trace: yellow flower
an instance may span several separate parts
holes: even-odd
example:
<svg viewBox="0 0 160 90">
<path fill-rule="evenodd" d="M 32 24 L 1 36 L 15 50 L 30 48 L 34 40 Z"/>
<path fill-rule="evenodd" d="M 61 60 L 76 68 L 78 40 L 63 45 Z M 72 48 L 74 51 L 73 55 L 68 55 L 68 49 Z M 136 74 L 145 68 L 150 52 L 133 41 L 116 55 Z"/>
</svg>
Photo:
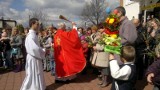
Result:
<svg viewBox="0 0 160 90">
<path fill-rule="evenodd" d="M 109 24 L 113 24 L 114 20 L 114 18 L 112 18 L 109 20 Z"/>
<path fill-rule="evenodd" d="M 117 35 L 116 34 L 112 34 L 109 36 L 115 39 L 117 38 Z"/>
</svg>

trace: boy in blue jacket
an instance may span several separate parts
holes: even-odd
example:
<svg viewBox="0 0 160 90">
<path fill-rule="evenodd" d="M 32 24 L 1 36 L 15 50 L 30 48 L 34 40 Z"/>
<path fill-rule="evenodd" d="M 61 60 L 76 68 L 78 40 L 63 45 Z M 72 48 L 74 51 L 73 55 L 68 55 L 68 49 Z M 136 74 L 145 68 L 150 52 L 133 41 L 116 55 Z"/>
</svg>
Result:
<svg viewBox="0 0 160 90">
<path fill-rule="evenodd" d="M 123 63 L 123 64 L 119 66 L 117 60 L 115 60 L 115 58 L 113 54 L 110 54 L 109 57 L 110 63 L 109 61 L 110 67 L 111 75 L 113 78 L 113 80 L 111 90 L 134 90 L 134 88 L 136 80 L 136 68 L 134 64 L 135 56 L 135 51 L 134 47 L 130 46 L 123 46 L 121 50 L 121 60 Z"/>
</svg>

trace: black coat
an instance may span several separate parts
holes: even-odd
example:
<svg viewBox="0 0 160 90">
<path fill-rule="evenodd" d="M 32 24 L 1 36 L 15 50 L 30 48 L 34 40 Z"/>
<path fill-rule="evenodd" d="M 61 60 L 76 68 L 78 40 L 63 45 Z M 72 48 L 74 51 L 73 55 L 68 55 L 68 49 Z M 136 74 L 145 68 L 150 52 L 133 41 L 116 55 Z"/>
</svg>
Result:
<svg viewBox="0 0 160 90">
<path fill-rule="evenodd" d="M 139 25 L 137 28 L 136 26 L 137 30 L 138 37 L 135 42 L 135 46 L 136 50 L 138 50 L 143 51 L 146 47 L 145 38 L 144 38 L 146 34 L 146 30 L 147 32 L 146 28 L 143 28 L 142 25 Z"/>
</svg>

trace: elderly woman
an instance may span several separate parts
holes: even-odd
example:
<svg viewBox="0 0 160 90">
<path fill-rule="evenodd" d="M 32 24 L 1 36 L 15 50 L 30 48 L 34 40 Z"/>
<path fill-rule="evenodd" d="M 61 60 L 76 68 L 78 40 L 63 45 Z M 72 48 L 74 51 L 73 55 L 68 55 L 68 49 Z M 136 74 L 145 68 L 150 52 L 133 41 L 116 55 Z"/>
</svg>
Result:
<svg viewBox="0 0 160 90">
<path fill-rule="evenodd" d="M 21 61 L 23 55 L 22 54 L 21 48 L 22 46 L 22 38 L 19 34 L 18 30 L 15 26 L 12 30 L 11 39 L 11 43 L 10 41 L 12 49 L 11 54 L 12 58 L 14 58 L 15 68 L 16 69 L 13 71 L 18 72 L 21 70 L 22 59 Z"/>
<path fill-rule="evenodd" d="M 105 28 L 101 27 L 99 30 L 99 33 L 97 33 L 94 39 L 94 44 L 96 45 L 93 46 L 94 54 L 93 55 L 93 59 L 91 60 L 91 64 L 99 69 L 101 73 L 102 77 L 102 81 L 99 83 L 97 84 L 100 85 L 100 87 L 103 87 L 101 88 L 108 86 L 109 84 L 109 64 L 108 57 L 108 53 L 104 51 L 104 45 L 99 44 L 98 41 L 99 41 L 101 36 L 103 35 Z"/>
<path fill-rule="evenodd" d="M 51 49 L 52 45 L 52 40 L 53 42 L 52 34 L 51 27 L 49 27 L 48 30 L 45 31 L 44 35 L 44 39 L 43 46 L 46 50 L 47 54 L 46 52 L 46 57 L 43 61 L 44 65 L 44 69 L 45 71 L 49 71 L 51 68 L 49 67 L 51 67 L 49 63 L 53 60 L 53 56 L 52 53 L 53 55 L 52 49 L 51 51 L 52 47 Z M 52 56 L 51 56 L 51 55 L 52 55 Z"/>
<path fill-rule="evenodd" d="M 159 32 L 160 34 L 160 22 L 157 18 L 153 18 L 151 21 L 151 23 L 152 29 L 150 33 L 151 33 L 151 36 L 156 38 L 156 36 Z"/>
<path fill-rule="evenodd" d="M 148 47 L 151 51 L 155 49 L 156 45 L 160 42 L 158 41 L 157 41 L 159 37 L 160 33 L 160 21 L 156 18 L 154 18 L 150 20 L 151 28 L 150 32 L 149 33 L 150 38 L 147 40 L 148 42 L 147 41 Z M 145 63 L 148 65 L 150 65 L 153 61 L 152 57 L 150 60 L 152 59 L 152 61 Z M 147 61 L 148 61 L 148 60 L 147 59 Z"/>
</svg>

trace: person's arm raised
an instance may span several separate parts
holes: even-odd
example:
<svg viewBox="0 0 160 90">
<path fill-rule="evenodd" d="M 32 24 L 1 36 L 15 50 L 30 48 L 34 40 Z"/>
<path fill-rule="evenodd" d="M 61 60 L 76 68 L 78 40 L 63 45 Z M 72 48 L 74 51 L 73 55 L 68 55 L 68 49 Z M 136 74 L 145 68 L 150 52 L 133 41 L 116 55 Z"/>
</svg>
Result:
<svg viewBox="0 0 160 90">
<path fill-rule="evenodd" d="M 72 28 L 76 30 L 77 30 L 76 23 L 74 22 L 72 22 Z"/>
</svg>

